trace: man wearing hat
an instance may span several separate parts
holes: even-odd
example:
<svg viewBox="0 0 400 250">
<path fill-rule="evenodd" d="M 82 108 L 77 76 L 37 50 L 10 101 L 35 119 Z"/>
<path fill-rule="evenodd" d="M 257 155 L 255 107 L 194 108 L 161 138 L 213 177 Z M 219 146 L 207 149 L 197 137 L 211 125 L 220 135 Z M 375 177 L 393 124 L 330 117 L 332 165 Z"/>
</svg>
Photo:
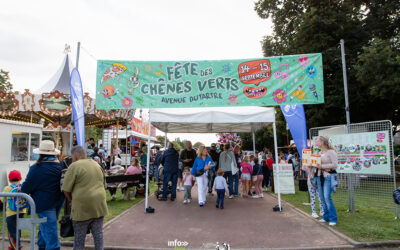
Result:
<svg viewBox="0 0 400 250">
<path fill-rule="evenodd" d="M 36 206 L 36 211 L 39 218 L 47 217 L 47 222 L 39 224 L 38 241 L 37 242 L 39 249 L 60 249 L 60 242 L 58 236 L 58 217 L 64 201 L 64 196 L 60 190 L 61 170 L 61 166 L 56 156 L 61 152 L 59 150 L 55 149 L 54 142 L 49 140 L 45 140 L 40 143 L 40 147 L 33 150 L 33 154 L 39 154 L 39 157 L 36 163 L 31 166 L 28 173 L 25 181 L 22 185 L 21 192 L 30 194 L 34 201 Z"/>
</svg>

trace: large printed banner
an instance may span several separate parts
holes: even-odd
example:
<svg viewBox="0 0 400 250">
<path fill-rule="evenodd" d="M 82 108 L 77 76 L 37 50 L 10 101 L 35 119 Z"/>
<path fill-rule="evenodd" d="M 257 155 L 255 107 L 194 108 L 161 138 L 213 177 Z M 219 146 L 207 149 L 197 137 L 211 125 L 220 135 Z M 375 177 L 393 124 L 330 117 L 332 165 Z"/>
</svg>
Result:
<svg viewBox="0 0 400 250">
<path fill-rule="evenodd" d="M 96 97 L 96 109 L 164 108 L 182 107 L 213 107 L 236 106 L 265 106 L 291 104 L 319 104 L 324 102 L 322 57 L 320 53 L 314 54 L 297 55 L 244 60 L 185 61 L 121 61 L 99 60 L 97 64 Z"/>
<path fill-rule="evenodd" d="M 338 167 L 337 172 L 342 173 L 371 174 L 391 175 L 390 165 L 391 167 L 390 160 L 389 136 L 387 131 L 381 131 L 377 132 L 357 133 L 351 134 L 331 135 L 330 137 L 338 152 Z"/>
</svg>

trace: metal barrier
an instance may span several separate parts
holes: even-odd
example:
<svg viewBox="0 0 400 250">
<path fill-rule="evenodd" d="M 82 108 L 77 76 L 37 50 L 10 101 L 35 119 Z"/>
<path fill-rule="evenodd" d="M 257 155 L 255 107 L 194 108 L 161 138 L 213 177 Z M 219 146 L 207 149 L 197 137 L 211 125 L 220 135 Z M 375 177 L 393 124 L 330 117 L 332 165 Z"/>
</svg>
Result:
<svg viewBox="0 0 400 250">
<path fill-rule="evenodd" d="M 16 222 L 17 220 L 16 233 L 16 249 L 19 249 L 19 240 L 20 236 L 18 231 L 23 229 L 30 230 L 30 249 L 33 250 L 35 249 L 35 245 L 36 225 L 37 224 L 43 223 L 47 221 L 47 218 L 36 218 L 36 207 L 34 202 L 32 198 L 28 194 L 22 193 L 0 193 L 0 198 L 3 198 L 3 202 L 2 231 L 2 250 L 6 249 L 4 242 L 6 238 L 5 236 L 6 218 L 6 207 L 7 197 L 18 197 L 26 199 L 29 203 L 30 207 L 31 217 L 29 218 L 19 218 L 19 209 L 17 206 Z"/>
<path fill-rule="evenodd" d="M 395 188 L 396 190 L 396 176 L 393 152 L 392 122 L 388 120 L 383 121 L 379 121 L 351 124 L 348 126 L 348 133 L 358 133 L 380 131 L 387 131 L 389 135 L 389 142 L 391 175 L 358 174 L 338 173 L 338 184 L 337 193 L 333 197 L 335 204 L 347 206 L 349 211 L 355 211 L 359 208 L 393 211 L 397 220 L 398 216 L 398 206 L 393 202 L 392 193 Z M 331 126 L 312 128 L 309 131 L 309 136 L 311 140 L 315 137 L 318 136 L 321 130 L 326 130 L 330 129 L 331 133 L 329 134 L 346 133 L 346 125 L 334 125 L 336 126 Z M 335 128 L 342 128 L 344 132 L 335 132 Z"/>
</svg>

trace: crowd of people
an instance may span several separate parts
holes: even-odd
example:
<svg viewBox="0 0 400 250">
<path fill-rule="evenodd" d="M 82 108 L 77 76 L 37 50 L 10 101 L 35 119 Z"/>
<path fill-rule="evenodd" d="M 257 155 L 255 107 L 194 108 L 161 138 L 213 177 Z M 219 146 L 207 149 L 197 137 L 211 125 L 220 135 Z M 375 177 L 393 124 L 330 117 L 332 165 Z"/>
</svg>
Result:
<svg viewBox="0 0 400 250">
<path fill-rule="evenodd" d="M 258 153 L 245 155 L 239 145 L 221 144 L 219 148 L 213 143 L 208 151 L 203 145 L 197 151 L 192 148 L 191 142 L 187 140 L 185 149 L 180 152 L 174 149 L 174 145 L 169 142 L 167 150 L 163 153 L 158 148 L 153 167 L 158 168 L 160 164 L 164 167 L 163 194 L 158 200 L 166 202 L 168 193 L 168 183 L 171 182 L 171 201 L 176 200 L 176 191 L 184 191 L 183 203 L 190 203 L 192 187 L 197 183 L 198 203 L 201 208 L 207 203 L 207 194 L 212 195 L 217 194 L 217 208 L 223 209 L 225 193 L 231 199 L 238 197 L 249 198 L 262 198 L 269 188 L 274 192 L 273 173 L 273 165 L 275 161 L 272 153 L 268 150 Z M 317 141 L 317 147 L 322 149 L 321 155 L 322 163 L 316 167 L 303 165 L 302 170 L 307 173 L 309 193 L 311 198 L 312 216 L 316 218 L 322 217 L 321 222 L 328 222 L 330 226 L 335 226 L 337 222 L 337 215 L 331 194 L 335 189 L 337 183 L 336 179 L 337 155 L 335 148 L 331 145 L 328 137 L 320 136 Z M 292 164 L 294 176 L 297 180 L 301 165 L 300 158 L 297 152 L 290 150 L 286 154 L 279 152 L 278 161 L 282 164 Z M 318 215 L 316 208 L 316 196 L 320 202 L 320 214 Z"/>
<path fill-rule="evenodd" d="M 207 195 L 217 195 L 217 205 L 220 209 L 224 208 L 223 201 L 226 193 L 229 199 L 236 197 L 245 197 L 260 198 L 264 197 L 263 192 L 268 191 L 270 183 L 273 189 L 273 183 L 271 179 L 272 173 L 273 160 L 272 153 L 267 150 L 255 155 L 245 155 L 239 145 L 221 144 L 219 148 L 213 142 L 208 150 L 205 146 L 200 146 L 197 150 L 193 149 L 190 141 L 186 141 L 186 148 L 178 152 L 174 147 L 173 143 L 169 143 L 165 152 L 161 152 L 157 147 L 154 163 L 155 168 L 163 167 L 164 176 L 162 181 L 163 191 L 160 201 L 166 201 L 169 190 L 167 185 L 171 182 L 171 201 L 176 200 L 176 191 L 184 191 L 183 203 L 187 204 L 191 202 L 191 192 L 192 186 L 197 185 L 198 199 L 198 206 L 203 207 L 207 202 Z M 242 192 L 238 191 L 241 186 Z"/>
<path fill-rule="evenodd" d="M 87 158 L 87 151 L 80 146 L 74 146 L 71 150 L 71 165 L 60 159 L 60 152 L 55 147 L 53 141 L 45 140 L 40 143 L 39 148 L 33 150 L 33 153 L 38 155 L 38 160 L 30 168 L 25 180 L 22 180 L 21 173 L 17 170 L 11 171 L 9 174 L 10 185 L 5 187 L 4 192 L 10 192 L 14 188 L 21 192 L 29 194 L 34 200 L 36 207 L 36 215 L 31 215 L 41 218 L 46 218 L 46 221 L 39 224 L 39 229 L 37 239 L 37 244 L 40 249 L 60 249 L 58 222 L 59 215 L 65 203 L 64 209 L 69 210 L 74 232 L 74 249 L 84 249 L 86 235 L 89 229 L 93 236 L 96 249 L 103 249 L 103 218 L 107 215 L 108 211 L 106 200 L 104 172 L 98 163 L 91 158 Z M 5 199 L 3 202 L 6 207 L 7 224 L 9 236 L 9 245 L 8 249 L 17 249 L 17 245 L 21 246 L 20 241 L 16 241 L 16 213 L 12 206 L 13 204 L 9 198 L 6 203 Z M 27 213 L 27 209 L 22 209 L 19 214 L 19 217 L 23 217 Z"/>
<path fill-rule="evenodd" d="M 96 249 L 103 249 L 103 221 L 108 212 L 106 200 L 106 188 L 114 201 L 117 188 L 121 188 L 124 199 L 134 199 L 135 195 L 134 189 L 138 181 L 131 181 L 123 183 L 106 183 L 105 175 L 129 175 L 142 174 L 147 163 L 147 147 L 143 144 L 136 157 L 132 157 L 130 166 L 126 169 L 122 166 L 121 160 L 115 148 L 113 157 L 105 157 L 98 148 L 92 146 L 93 152 L 78 146 L 74 146 L 71 151 L 70 164 L 58 158 L 59 152 L 52 141 L 44 140 L 34 152 L 39 156 L 37 162 L 31 166 L 24 182 L 20 172 L 15 170 L 9 173 L 9 179 L 10 185 L 5 187 L 4 192 L 9 192 L 14 188 L 31 195 L 36 205 L 36 211 L 39 218 L 47 218 L 47 222 L 39 223 L 38 242 L 39 249 L 60 249 L 60 243 L 58 235 L 58 218 L 64 203 L 68 204 L 74 231 L 74 249 L 84 249 L 86 235 L 89 229 L 93 236 Z M 267 150 L 253 155 L 245 155 L 238 145 L 222 144 L 218 148 L 214 142 L 208 150 L 205 146 L 201 146 L 196 150 L 192 148 L 191 142 L 187 140 L 185 149 L 178 152 L 174 147 L 173 143 L 168 143 L 167 148 L 163 153 L 157 145 L 154 154 L 150 155 L 151 168 L 158 180 L 159 167 L 163 166 L 163 193 L 159 200 L 163 202 L 167 200 L 169 181 L 172 185 L 170 200 L 175 201 L 177 191 L 184 191 L 183 204 L 189 204 L 192 199 L 192 187 L 197 183 L 198 205 L 203 208 L 207 202 L 207 195 L 217 195 L 216 208 L 224 209 L 224 203 L 225 193 L 230 200 L 236 197 L 250 198 L 263 198 L 268 189 L 274 187 L 272 175 L 274 159 L 272 153 Z M 320 202 L 320 222 L 327 222 L 332 226 L 336 225 L 337 221 L 336 209 L 330 193 L 335 192 L 336 182 L 337 154 L 326 136 L 320 136 L 317 140 L 317 145 L 321 150 L 321 163 L 316 167 L 303 165 L 301 169 L 308 173 L 308 185 L 312 203 L 312 217 L 318 218 L 316 207 L 316 196 Z M 3 201 L 6 205 L 6 213 L 10 244 L 9 249 L 16 249 L 16 213 Z M 300 162 L 297 155 L 290 152 L 285 156 L 282 152 L 279 156 L 279 163 L 291 163 L 296 173 Z M 26 209 L 22 209 L 18 216 L 22 217 L 27 213 Z"/>
</svg>

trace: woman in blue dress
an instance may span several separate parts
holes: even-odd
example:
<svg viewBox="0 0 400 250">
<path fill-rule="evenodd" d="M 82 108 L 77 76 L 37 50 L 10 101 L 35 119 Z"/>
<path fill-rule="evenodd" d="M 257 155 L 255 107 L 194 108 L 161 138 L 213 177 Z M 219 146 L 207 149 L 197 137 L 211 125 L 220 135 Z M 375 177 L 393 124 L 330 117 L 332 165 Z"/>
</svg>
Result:
<svg viewBox="0 0 400 250">
<path fill-rule="evenodd" d="M 205 146 L 201 145 L 198 151 L 197 158 L 196 158 L 191 171 L 191 174 L 196 177 L 196 179 L 198 190 L 198 198 L 199 206 L 202 207 L 206 202 L 206 195 L 208 184 L 208 180 L 207 176 L 208 174 L 208 170 L 213 169 L 214 164 L 211 157 L 209 155 L 207 150 Z"/>
</svg>

